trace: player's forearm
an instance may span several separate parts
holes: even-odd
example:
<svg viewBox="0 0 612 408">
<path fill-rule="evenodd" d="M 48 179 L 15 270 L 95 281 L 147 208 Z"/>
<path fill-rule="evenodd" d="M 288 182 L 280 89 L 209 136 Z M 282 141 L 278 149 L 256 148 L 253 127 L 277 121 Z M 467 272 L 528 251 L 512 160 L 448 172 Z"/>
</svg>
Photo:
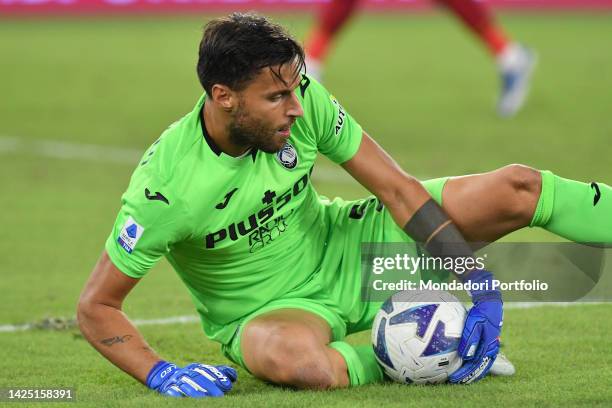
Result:
<svg viewBox="0 0 612 408">
<path fill-rule="evenodd" d="M 102 304 L 89 304 L 82 301 L 79 305 L 77 315 L 79 327 L 82 333 L 91 345 L 115 365 L 141 382 L 145 384 L 147 375 L 153 366 L 160 358 L 149 346 L 139 332 L 120 309 Z"/>
<path fill-rule="evenodd" d="M 398 225 L 424 249 L 430 256 L 446 258 L 464 258 L 474 258 L 473 250 L 452 220 L 441 207 L 429 194 L 418 181 L 408 178 L 406 182 L 396 184 L 397 188 L 389 203 L 384 203 Z M 463 280 L 467 279 L 471 271 L 461 267 L 455 270 L 451 267 L 450 271 L 456 274 L 459 279 Z"/>
<path fill-rule="evenodd" d="M 383 194 L 377 194 L 379 198 L 387 208 L 397 225 L 403 228 L 406 224 L 414 215 L 431 197 L 427 191 L 418 180 L 405 174 L 401 181 L 394 182 L 392 187 L 388 188 Z"/>
</svg>

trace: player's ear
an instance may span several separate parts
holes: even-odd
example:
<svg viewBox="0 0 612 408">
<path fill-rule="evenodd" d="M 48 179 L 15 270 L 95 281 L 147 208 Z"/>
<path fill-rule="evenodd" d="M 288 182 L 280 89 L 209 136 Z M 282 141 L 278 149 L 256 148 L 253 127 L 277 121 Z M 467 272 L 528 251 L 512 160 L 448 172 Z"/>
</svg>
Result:
<svg viewBox="0 0 612 408">
<path fill-rule="evenodd" d="M 213 101 L 219 105 L 223 109 L 228 112 L 232 111 L 237 102 L 236 94 L 230 88 L 225 85 L 219 84 L 213 85 L 211 90 L 212 95 L 210 95 Z"/>
</svg>

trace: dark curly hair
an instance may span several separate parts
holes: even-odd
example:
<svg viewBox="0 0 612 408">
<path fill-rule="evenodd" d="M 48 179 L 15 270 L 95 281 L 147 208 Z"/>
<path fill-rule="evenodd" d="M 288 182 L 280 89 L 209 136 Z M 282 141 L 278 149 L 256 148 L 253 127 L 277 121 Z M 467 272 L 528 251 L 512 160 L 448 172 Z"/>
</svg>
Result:
<svg viewBox="0 0 612 408">
<path fill-rule="evenodd" d="M 252 13 L 233 13 L 228 16 L 214 19 L 205 26 L 203 36 L 199 48 L 199 57 L 197 65 L 197 72 L 199 80 L 204 89 L 210 96 L 213 84 L 223 84 L 234 90 L 240 91 L 264 68 L 270 68 L 273 74 L 282 81 L 280 69 L 283 65 L 296 63 L 295 80 L 305 68 L 304 57 L 304 51 L 298 42 L 281 26 L 272 22 L 265 17 Z"/>
</svg>

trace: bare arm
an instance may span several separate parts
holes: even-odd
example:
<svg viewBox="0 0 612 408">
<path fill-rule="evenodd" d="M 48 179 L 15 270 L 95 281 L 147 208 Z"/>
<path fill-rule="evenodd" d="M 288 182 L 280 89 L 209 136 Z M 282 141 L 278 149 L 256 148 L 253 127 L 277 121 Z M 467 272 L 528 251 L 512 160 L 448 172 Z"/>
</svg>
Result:
<svg viewBox="0 0 612 408">
<path fill-rule="evenodd" d="M 467 242 L 453 221 L 430 195 L 419 181 L 402 170 L 386 152 L 364 132 L 361 144 L 358 151 L 352 159 L 343 163 L 343 167 L 360 183 L 379 198 L 387 208 L 397 224 L 433 257 L 467 258 L 474 258 L 473 250 Z M 471 271 L 464 268 L 449 268 L 451 272 L 455 273 L 459 279 L 463 280 L 467 279 Z"/>
<path fill-rule="evenodd" d="M 91 345 L 115 365 L 141 382 L 145 384 L 147 375 L 155 363 L 161 360 L 145 341 L 142 336 L 121 310 L 123 301 L 127 295 L 139 281 L 124 274 L 116 268 L 104 250 L 80 296 L 77 309 L 77 318 L 80 330 Z"/>
<path fill-rule="evenodd" d="M 345 170 L 369 191 L 378 197 L 389 210 L 397 224 L 402 228 L 421 206 L 432 198 L 418 180 L 404 172 L 397 164 L 368 134 L 364 132 L 362 141 L 358 151 L 352 159 L 342 164 Z"/>
</svg>

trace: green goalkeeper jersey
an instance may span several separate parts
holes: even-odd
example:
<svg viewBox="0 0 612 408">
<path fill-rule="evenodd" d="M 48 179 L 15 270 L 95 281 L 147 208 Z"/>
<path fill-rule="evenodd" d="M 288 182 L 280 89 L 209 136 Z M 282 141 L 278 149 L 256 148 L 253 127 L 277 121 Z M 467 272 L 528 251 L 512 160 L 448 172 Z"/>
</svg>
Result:
<svg viewBox="0 0 612 408">
<path fill-rule="evenodd" d="M 326 201 L 319 197 L 311 183 L 310 177 L 318 151 L 338 164 L 351 159 L 357 151 L 362 137 L 362 129 L 332 96 L 317 82 L 305 76 L 296 92 L 304 110 L 304 116 L 294 122 L 289 140 L 279 152 L 272 154 L 254 150 L 241 157 L 232 157 L 221 152 L 206 133 L 201 114 L 206 97 L 202 96 L 191 112 L 168 128 L 146 152 L 132 176 L 127 190 L 122 197 L 122 206 L 105 247 L 109 256 L 118 269 L 130 277 L 141 278 L 163 255 L 167 258 L 189 290 L 203 322 L 205 332 L 211 338 L 224 343 L 230 340 L 241 318 L 306 282 L 316 273 L 324 255 L 330 224 L 326 212 Z"/>
</svg>

